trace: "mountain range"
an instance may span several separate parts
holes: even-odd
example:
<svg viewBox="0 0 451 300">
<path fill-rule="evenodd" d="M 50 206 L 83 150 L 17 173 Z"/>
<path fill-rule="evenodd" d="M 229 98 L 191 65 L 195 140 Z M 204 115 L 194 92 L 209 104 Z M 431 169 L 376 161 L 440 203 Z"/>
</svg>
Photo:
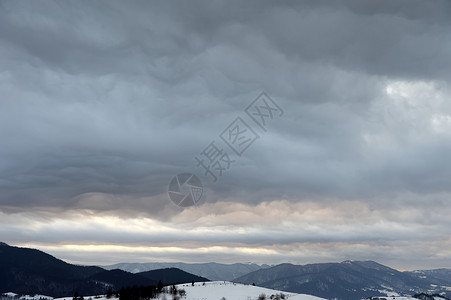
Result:
<svg viewBox="0 0 451 300">
<path fill-rule="evenodd" d="M 179 283 L 204 282 L 214 279 L 223 281 L 233 277 L 236 282 L 277 290 L 302 294 L 308 294 L 327 299 L 360 299 L 372 296 L 411 295 L 419 293 L 438 294 L 451 298 L 451 269 L 408 271 L 402 272 L 372 261 L 346 261 L 339 263 L 326 263 L 302 265 L 282 264 L 274 266 L 250 264 L 232 264 L 228 265 L 215 263 L 196 264 L 172 263 L 119 264 L 103 268 L 96 266 L 82 266 L 72 265 L 36 249 L 14 247 L 0 242 L 0 293 L 11 292 L 22 294 L 42 294 L 55 297 L 70 296 L 76 291 L 81 295 L 93 295 L 105 293 L 107 289 L 118 290 L 122 287 L 156 285 L 160 280 L 165 286 Z M 128 270 L 119 270 L 124 267 Z"/>
<path fill-rule="evenodd" d="M 360 299 L 372 296 L 409 295 L 423 292 L 440 294 L 449 297 L 451 296 L 451 283 L 450 270 L 445 269 L 441 270 L 406 272 L 399 271 L 372 261 L 346 261 L 339 263 L 329 263 L 302 265 L 282 264 L 265 269 L 255 271 L 235 279 L 239 282 L 254 284 L 263 287 L 291 292 L 309 294 L 324 298 L 351 299 Z"/>
<path fill-rule="evenodd" d="M 252 263 L 221 264 L 212 262 L 210 263 L 167 263 L 161 262 L 163 263 L 121 263 L 101 267 L 108 270 L 119 269 L 133 273 L 136 273 L 154 270 L 166 268 L 177 268 L 186 272 L 207 278 L 214 281 L 217 280 L 224 280 L 229 281 L 254 271 L 271 267 L 268 265 L 259 265 Z"/>
<path fill-rule="evenodd" d="M 89 295 L 104 294 L 107 289 L 117 290 L 124 286 L 156 285 L 160 280 L 166 285 L 188 282 L 208 281 L 207 278 L 200 277 L 175 268 L 164 269 L 151 272 L 145 272 L 136 274 L 117 269 L 109 270 L 94 266 L 77 266 L 65 262 L 39 250 L 26 248 L 13 247 L 0 242 L 0 292 L 5 293 L 10 291 L 21 294 L 41 294 L 55 297 L 70 296 L 77 292 L 81 295 Z"/>
</svg>

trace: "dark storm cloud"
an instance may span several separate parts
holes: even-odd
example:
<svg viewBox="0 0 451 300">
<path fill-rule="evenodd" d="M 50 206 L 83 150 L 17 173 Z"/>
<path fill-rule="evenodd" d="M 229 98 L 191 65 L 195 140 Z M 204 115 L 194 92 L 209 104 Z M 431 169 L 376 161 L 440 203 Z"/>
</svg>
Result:
<svg viewBox="0 0 451 300">
<path fill-rule="evenodd" d="M 327 3 L 313 1 L 300 4 L 247 3 L 239 6 L 217 1 L 199 4 L 134 2 L 130 5 L 114 1 L 104 5 L 75 2 L 16 3 L 5 1 L 1 5 L 2 99 L 2 203 L 16 206 L 41 205 L 74 206 L 77 198 L 86 193 L 100 193 L 140 197 L 163 195 L 169 178 L 180 170 L 203 171 L 195 168 L 193 159 L 264 88 L 288 111 L 283 119 L 258 141 L 230 175 L 212 189 L 225 193 L 262 187 L 277 181 L 268 189 L 281 190 L 291 195 L 324 193 L 337 196 L 354 197 L 375 186 L 376 193 L 386 189 L 446 189 L 449 163 L 443 159 L 450 144 L 437 135 L 420 141 L 402 140 L 397 152 L 387 151 L 379 162 L 373 161 L 362 137 L 368 131 L 403 139 L 410 134 L 412 125 L 446 106 L 440 105 L 421 114 L 430 94 L 411 106 L 421 111 L 405 124 L 386 124 L 401 116 L 386 117 L 384 109 L 393 109 L 385 93 L 387 82 L 416 80 L 434 83 L 445 101 L 449 94 L 444 85 L 449 75 L 450 53 L 449 2 L 417 2 L 417 6 L 407 2 L 362 4 L 357 1 Z M 378 108 L 376 104 L 385 102 L 386 107 Z M 271 176 L 259 176 L 263 164 L 263 172 Z"/>
<path fill-rule="evenodd" d="M 403 257 L 405 244 L 417 238 L 436 246 L 446 240 L 449 224 L 442 219 L 449 209 L 451 166 L 451 92 L 449 86 L 451 70 L 451 4 L 447 1 L 305 1 L 298 3 L 276 3 L 271 1 L 123 2 L 34 2 L 0 1 L 0 205 L 4 220 L 0 232 L 10 240 L 24 243 L 32 236 L 44 243 L 64 242 L 65 231 L 57 229 L 57 215 L 85 214 L 87 225 L 73 230 L 71 241 L 100 240 L 108 245 L 119 235 L 125 243 L 182 241 L 186 243 L 230 243 L 265 248 L 279 258 L 290 251 L 281 246 L 291 247 L 296 255 L 302 252 L 297 244 L 308 244 L 308 253 L 321 252 L 360 257 L 379 240 L 383 245 L 372 252 L 376 257 L 390 246 L 392 257 Z M 284 110 L 283 116 L 272 121 L 265 133 L 247 118 L 260 137 L 218 180 L 215 184 L 196 165 L 195 158 L 213 139 L 226 150 L 218 135 L 238 116 L 246 118 L 244 109 L 264 89 Z M 177 210 L 168 200 L 166 193 L 168 181 L 179 172 L 197 172 L 206 187 L 207 205 L 197 212 Z M 90 230 L 98 217 L 109 222 L 111 215 L 126 219 L 138 216 L 143 223 L 161 228 L 164 233 L 137 231 L 124 223 L 125 232 L 113 226 L 102 227 L 103 239 Z M 261 215 L 275 221 L 278 250 L 265 238 L 275 232 L 252 214 L 256 206 Z M 302 211 L 309 202 L 319 205 L 302 216 L 290 215 L 294 211 Z M 352 220 L 337 237 L 331 234 L 348 216 Z M 202 229 L 187 235 L 176 224 Z M 21 218 L 32 231 L 13 224 L 15 215 Z M 334 207 L 342 202 L 344 206 L 322 214 L 321 207 Z M 243 221 L 224 232 L 224 227 L 238 219 Z M 351 250 L 351 245 L 365 243 L 360 252 Z M 329 224 L 323 220 L 331 217 L 338 215 L 337 223 Z M 35 209 L 40 217 L 20 215 Z M 416 258 L 432 249 L 416 249 Z M 317 247 L 315 238 L 332 243 Z M 296 228 L 307 228 L 300 237 Z M 279 201 L 291 203 L 278 209 Z M 204 227 L 212 226 L 212 232 L 203 231 Z M 434 242 L 427 239 L 432 229 Z M 282 225 L 288 217 L 291 226 Z"/>
<path fill-rule="evenodd" d="M 41 187 L 52 194 L 42 198 L 64 198 L 87 192 L 126 193 L 152 178 L 154 190 L 144 189 L 149 194 L 164 192 L 164 178 L 153 178 L 174 173 L 174 159 L 188 167 L 192 160 L 192 155 L 201 149 L 203 140 L 213 139 L 243 106 L 244 97 L 231 104 L 229 99 L 241 93 L 251 97 L 250 91 L 265 87 L 289 109 L 286 119 L 273 134 L 284 134 L 287 139 L 299 140 L 299 146 L 312 147 L 325 174 L 332 172 L 335 179 L 352 176 L 358 162 L 351 161 L 362 155 L 361 129 L 366 127 L 370 104 L 382 97 L 384 80 L 404 78 L 433 79 L 442 76 L 450 61 L 445 46 L 449 46 L 446 14 L 450 6 L 444 1 L 441 8 L 424 3 L 427 13 L 423 14 L 409 7 L 405 10 L 398 4 L 363 6 L 357 2 L 347 2 L 343 5 L 310 2 L 303 5 L 246 5 L 240 8 L 220 2 L 198 6 L 138 3 L 130 6 L 111 2 L 100 15 L 98 7 L 72 2 L 69 9 L 53 2 L 22 4 L 7 2 L 2 4 L 2 49 L 6 56 L 2 63 L 6 72 L 5 97 L 3 101 L 6 143 L 11 149 L 7 160 L 18 173 L 12 183 L 5 186 L 15 199 L 18 184 L 23 194 L 16 197 L 26 202 L 33 189 L 42 196 Z M 291 172 L 301 174 L 312 160 L 301 155 L 302 167 Z M 327 180 L 317 188 L 327 190 L 334 180 Z M 284 165 L 281 155 L 274 155 L 279 164 Z M 294 153 L 287 157 L 299 161 L 299 155 Z M 274 150 L 283 152 L 282 146 Z"/>
</svg>

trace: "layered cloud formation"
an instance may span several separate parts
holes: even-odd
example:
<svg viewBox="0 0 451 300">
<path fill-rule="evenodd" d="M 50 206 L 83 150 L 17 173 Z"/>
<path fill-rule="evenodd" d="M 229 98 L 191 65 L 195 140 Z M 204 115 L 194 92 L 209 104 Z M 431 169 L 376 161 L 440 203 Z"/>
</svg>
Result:
<svg viewBox="0 0 451 300">
<path fill-rule="evenodd" d="M 450 267 L 451 117 L 451 3 L 444 1 L 365 2 L 356 1 L 276 3 L 270 1 L 118 2 L 30 2 L 1 1 L 0 14 L 0 238 L 8 243 L 38 247 L 78 263 L 110 263 L 122 261 L 254 261 L 258 263 L 337 261 L 347 259 L 371 259 L 400 268 Z M 283 116 L 270 123 L 266 132 L 246 119 L 260 137 L 242 156 L 233 155 L 234 162 L 215 183 L 194 160 L 212 140 L 224 149 L 219 135 L 237 116 L 246 117 L 244 110 L 264 90 L 284 111 Z M 204 184 L 206 197 L 202 205 L 181 210 L 168 201 L 167 188 L 172 176 L 182 172 L 195 172 Z"/>
</svg>

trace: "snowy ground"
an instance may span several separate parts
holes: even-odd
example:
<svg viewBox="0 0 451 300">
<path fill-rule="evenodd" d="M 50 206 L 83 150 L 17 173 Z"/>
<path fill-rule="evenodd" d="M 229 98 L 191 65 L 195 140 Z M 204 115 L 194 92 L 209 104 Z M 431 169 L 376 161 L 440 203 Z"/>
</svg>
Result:
<svg viewBox="0 0 451 300">
<path fill-rule="evenodd" d="M 220 281 L 213 281 L 215 282 L 196 283 L 193 287 L 191 283 L 176 285 L 177 289 L 184 289 L 186 292 L 186 297 L 179 298 L 182 300 L 219 300 L 223 297 L 227 300 L 257 300 L 261 294 L 265 294 L 267 300 L 270 300 L 271 295 L 281 294 L 282 292 L 285 296 L 285 299 L 290 300 L 325 300 L 314 296 L 284 292 L 248 285 L 228 282 Z M 168 294 L 161 294 L 160 299 L 172 300 L 172 296 Z M 113 297 L 109 299 L 103 297 L 99 298 L 90 297 L 95 300 L 119 300 Z M 53 300 L 72 300 L 72 297 L 66 297 L 64 298 L 58 298 Z M 90 296 L 84 296 L 84 300 L 88 300 Z"/>
<path fill-rule="evenodd" d="M 183 289 L 187 292 L 185 297 L 180 297 L 180 300 L 220 300 L 224 298 L 227 300 L 258 300 L 259 296 L 263 294 L 266 296 L 266 300 L 271 300 L 271 296 L 283 294 L 286 300 L 324 300 L 323 298 L 302 294 L 288 293 L 260 287 L 224 281 L 212 281 L 214 282 L 195 283 L 193 287 L 191 283 L 181 284 L 176 286 L 178 290 Z M 419 300 L 411 297 L 392 296 L 373 298 L 375 300 Z M 89 296 L 84 295 L 84 300 L 119 300 L 113 296 L 109 299 L 103 296 L 99 297 Z M 46 296 L 37 295 L 36 296 L 21 300 L 42 300 Z M 168 294 L 161 294 L 159 299 L 173 300 L 172 296 Z M 72 300 L 73 297 L 56 298 L 55 300 Z M 443 298 L 437 298 L 434 300 L 443 300 Z"/>
<path fill-rule="evenodd" d="M 373 297 L 373 299 L 374 299 L 378 298 L 379 300 L 383 299 L 390 300 L 419 300 L 416 298 L 411 297 L 395 296 L 382 296 L 378 297 Z M 436 300 L 444 300 L 444 298 L 436 297 L 433 298 Z"/>
<path fill-rule="evenodd" d="M 112 297 L 108 299 L 104 296 L 83 296 L 84 300 L 118 300 L 118 298 L 114 297 Z M 73 297 L 64 297 L 62 298 L 55 298 L 52 300 L 73 300 Z"/>
<path fill-rule="evenodd" d="M 314 296 L 290 293 L 278 291 L 260 287 L 235 283 L 220 281 L 213 281 L 214 282 L 199 283 L 195 283 L 195 287 L 190 284 L 177 285 L 177 289 L 184 289 L 186 292 L 186 300 L 219 300 L 223 297 L 228 300 L 257 300 L 260 294 L 265 294 L 267 299 L 270 300 L 270 296 L 282 293 L 286 296 L 286 299 L 293 300 L 319 300 L 323 299 Z"/>
</svg>

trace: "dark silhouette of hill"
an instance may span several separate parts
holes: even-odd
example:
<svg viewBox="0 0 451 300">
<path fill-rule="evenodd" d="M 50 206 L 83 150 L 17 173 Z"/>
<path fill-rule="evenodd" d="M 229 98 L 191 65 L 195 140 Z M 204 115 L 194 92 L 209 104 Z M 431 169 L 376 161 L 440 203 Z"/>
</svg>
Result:
<svg viewBox="0 0 451 300">
<path fill-rule="evenodd" d="M 104 294 L 108 289 L 117 290 L 129 286 L 156 286 L 159 280 L 167 284 L 197 281 L 207 281 L 209 280 L 174 268 L 170 269 L 158 270 L 136 274 L 116 269 L 108 271 L 100 267 L 72 265 L 39 250 L 26 248 L 14 247 L 0 242 L 0 292 L 11 291 L 20 294 L 41 294 L 56 297 L 72 296 L 77 291 L 79 295 L 89 295 Z"/>
<path fill-rule="evenodd" d="M 165 262 L 154 262 L 150 263 L 122 263 L 106 266 L 100 266 L 106 270 L 119 269 L 133 273 L 137 273 L 166 268 L 177 268 L 186 272 L 200 276 L 215 281 L 231 281 L 236 278 L 257 270 L 270 267 L 269 265 L 259 265 L 252 263 L 243 263 L 225 264 L 212 262 L 206 263 L 193 263 L 173 262 L 169 263 Z"/>
<path fill-rule="evenodd" d="M 163 269 L 155 270 L 138 273 L 137 274 L 145 277 L 152 280 L 156 281 L 161 280 L 164 285 L 168 285 L 182 283 L 189 283 L 193 281 L 196 282 L 202 282 L 209 281 L 209 279 L 192 274 L 184 271 L 177 268 L 167 268 Z"/>
<path fill-rule="evenodd" d="M 63 296 L 72 295 L 77 290 L 81 293 L 103 293 L 104 286 L 87 280 L 90 276 L 104 271 L 101 267 L 87 266 L 78 266 L 67 263 L 41 251 L 34 249 L 14 247 L 1 242 L 0 247 L 0 291 L 12 291 L 23 294 L 30 293 L 35 293 L 44 294 L 52 296 Z"/>
<path fill-rule="evenodd" d="M 112 290 L 118 290 L 122 287 L 132 286 L 136 285 L 137 286 L 149 286 L 151 285 L 156 286 L 159 280 L 155 280 L 147 278 L 138 274 L 134 274 L 122 270 L 116 269 L 115 270 L 105 271 L 100 272 L 93 275 L 88 278 L 88 280 L 106 284 L 107 285 L 112 285 Z"/>
</svg>

